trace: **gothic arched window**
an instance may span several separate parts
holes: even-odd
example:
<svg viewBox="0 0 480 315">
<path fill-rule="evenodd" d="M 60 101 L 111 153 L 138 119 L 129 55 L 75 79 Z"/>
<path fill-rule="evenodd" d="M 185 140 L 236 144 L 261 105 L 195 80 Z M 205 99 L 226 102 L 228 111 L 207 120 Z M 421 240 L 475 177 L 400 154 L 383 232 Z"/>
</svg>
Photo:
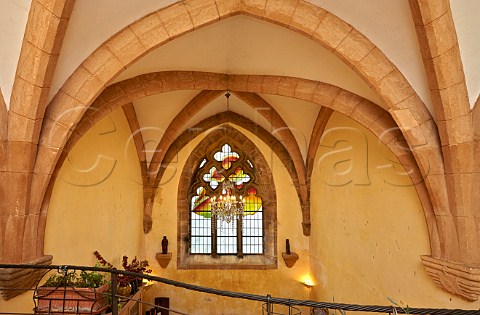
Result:
<svg viewBox="0 0 480 315">
<path fill-rule="evenodd" d="M 276 195 L 273 177 L 265 157 L 251 140 L 237 130 L 227 125 L 222 125 L 209 133 L 192 151 L 183 168 L 178 190 L 178 269 L 195 269 L 216 268 L 220 266 L 224 269 L 269 269 L 277 267 L 276 233 Z M 222 212 L 226 201 L 243 205 L 243 213 L 237 213 L 233 218 Z"/>
<path fill-rule="evenodd" d="M 237 148 L 228 143 L 223 144 L 207 154 L 198 164 L 197 172 L 194 176 L 196 182 L 191 186 L 190 197 L 190 254 L 209 254 L 213 256 L 231 254 L 241 257 L 248 254 L 263 254 L 264 250 L 263 231 L 263 213 L 261 193 L 257 184 L 254 165 L 246 155 Z"/>
</svg>

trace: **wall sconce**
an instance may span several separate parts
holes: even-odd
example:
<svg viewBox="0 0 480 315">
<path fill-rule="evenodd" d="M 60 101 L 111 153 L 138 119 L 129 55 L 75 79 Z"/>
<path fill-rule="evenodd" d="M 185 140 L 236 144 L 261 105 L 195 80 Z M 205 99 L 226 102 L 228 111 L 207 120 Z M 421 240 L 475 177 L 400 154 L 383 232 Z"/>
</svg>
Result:
<svg viewBox="0 0 480 315">
<path fill-rule="evenodd" d="M 142 285 L 146 287 L 147 287 L 151 286 L 155 284 L 155 281 L 144 279 L 143 278 Z"/>
<path fill-rule="evenodd" d="M 305 278 L 302 282 L 303 285 L 310 289 L 310 287 L 311 289 L 314 285 L 313 281 L 309 278 Z"/>
</svg>

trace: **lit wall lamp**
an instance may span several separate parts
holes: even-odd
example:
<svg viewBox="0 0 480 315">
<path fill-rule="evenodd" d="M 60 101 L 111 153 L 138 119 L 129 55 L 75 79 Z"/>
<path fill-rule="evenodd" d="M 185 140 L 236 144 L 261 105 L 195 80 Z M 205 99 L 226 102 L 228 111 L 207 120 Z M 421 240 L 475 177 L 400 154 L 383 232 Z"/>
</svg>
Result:
<svg viewBox="0 0 480 315">
<path fill-rule="evenodd" d="M 149 287 L 155 284 L 155 281 L 146 279 L 143 279 L 142 284 L 143 286 L 148 287 Z"/>
<path fill-rule="evenodd" d="M 304 279 L 302 283 L 304 285 L 308 288 L 309 288 L 309 289 L 313 287 L 314 285 L 313 281 L 309 278 L 308 277 Z"/>
</svg>

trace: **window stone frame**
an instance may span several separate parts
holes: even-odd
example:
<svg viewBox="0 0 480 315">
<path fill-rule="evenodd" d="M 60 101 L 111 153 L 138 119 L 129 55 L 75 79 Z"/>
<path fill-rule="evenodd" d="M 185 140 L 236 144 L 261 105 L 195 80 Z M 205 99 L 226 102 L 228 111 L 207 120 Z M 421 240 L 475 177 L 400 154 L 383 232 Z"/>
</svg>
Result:
<svg viewBox="0 0 480 315">
<path fill-rule="evenodd" d="M 234 128 L 224 125 L 217 128 L 206 136 L 192 151 L 183 168 L 178 188 L 177 207 L 178 220 L 177 229 L 177 269 L 278 269 L 277 248 L 277 204 L 275 186 L 270 168 L 264 156 L 250 139 Z M 258 185 L 262 186 L 264 237 L 264 253 L 257 255 L 246 255 L 242 258 L 232 255 L 219 255 L 215 258 L 210 255 L 189 254 L 190 242 L 190 202 L 188 197 L 191 185 L 197 170 L 198 163 L 210 152 L 226 142 L 238 148 L 252 160 L 258 180 Z"/>
</svg>

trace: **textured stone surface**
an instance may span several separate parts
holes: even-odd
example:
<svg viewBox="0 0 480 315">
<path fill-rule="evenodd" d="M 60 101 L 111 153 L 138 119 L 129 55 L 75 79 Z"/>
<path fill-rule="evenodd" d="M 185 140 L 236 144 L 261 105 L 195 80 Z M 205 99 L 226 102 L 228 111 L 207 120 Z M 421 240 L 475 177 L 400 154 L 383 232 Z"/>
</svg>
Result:
<svg viewBox="0 0 480 315">
<path fill-rule="evenodd" d="M 290 22 L 291 27 L 296 29 L 309 35 L 312 35 L 313 33 L 318 27 L 320 23 L 323 19 L 326 13 L 326 11 L 314 5 L 304 1 L 300 1 L 297 6 Z"/>
<path fill-rule="evenodd" d="M 135 34 L 130 28 L 125 28 L 122 32 L 118 33 L 105 43 L 105 45 L 118 59 L 122 64 L 126 67 L 146 52 L 146 49 Z"/>
<path fill-rule="evenodd" d="M 193 24 L 195 28 L 201 27 L 202 26 L 211 23 L 220 19 L 217 9 L 216 5 L 214 0 L 186 0 L 185 3 L 186 8 L 188 11 Z"/>
<path fill-rule="evenodd" d="M 478 300 L 478 297 L 480 293 L 480 268 L 476 265 L 470 265 L 466 263 L 458 263 L 437 259 L 430 256 L 422 256 L 422 261 L 428 273 L 432 278 L 436 285 L 448 291 L 465 299 L 472 301 Z"/>
<path fill-rule="evenodd" d="M 88 57 L 83 63 L 83 65 L 87 71 L 93 74 L 97 79 L 101 80 L 105 84 L 109 82 L 114 76 L 122 70 L 124 70 L 124 66 L 120 60 L 105 46 L 101 46 Z"/>
<path fill-rule="evenodd" d="M 369 41 L 366 37 L 356 30 L 354 28 L 348 35 L 338 46 L 336 49 L 336 52 L 353 64 L 360 62 L 363 58 L 367 56 L 375 47 L 373 43 Z"/>
<path fill-rule="evenodd" d="M 9 269 L 0 269 L 0 288 L 5 288 L 5 290 L 0 289 L 0 295 L 5 301 L 19 295 L 25 291 L 25 288 L 30 288 L 36 285 L 45 272 L 45 270 L 39 269 L 28 269 L 13 268 Z M 50 265 L 53 257 L 49 255 L 41 257 L 35 260 L 26 262 L 27 264 L 36 265 Z M 13 290 L 11 289 L 18 289 L 19 290 Z"/>
<path fill-rule="evenodd" d="M 53 73 L 57 63 L 59 54 L 74 1 L 72 0 L 43 0 L 41 1 L 32 1 L 32 6 L 27 21 L 23 45 L 20 54 L 16 76 L 13 87 L 11 99 L 10 109 L 15 112 L 25 117 L 32 119 L 42 119 L 46 106 L 48 91 L 53 77 Z M 38 140 L 38 134 L 32 133 L 30 134 L 26 133 L 22 140 L 36 143 Z M 24 97 L 29 94 L 29 99 Z"/>
<path fill-rule="evenodd" d="M 146 49 L 150 49 L 165 41 L 169 39 L 168 34 L 160 18 L 157 13 L 153 13 L 133 24 L 130 27 L 142 44 Z"/>
<path fill-rule="evenodd" d="M 318 27 L 314 32 L 314 36 L 322 41 L 328 48 L 335 49 L 347 36 L 352 30 L 352 27 L 331 13 L 327 13 Z"/>
<path fill-rule="evenodd" d="M 163 23 L 170 38 L 175 37 L 194 28 L 193 24 L 184 3 L 180 2 L 162 10 L 158 13 L 160 18 Z"/>
<path fill-rule="evenodd" d="M 298 0 L 268 0 L 265 7 L 264 18 L 273 20 L 277 23 L 280 23 L 288 25 L 290 22 L 297 6 Z"/>
</svg>

